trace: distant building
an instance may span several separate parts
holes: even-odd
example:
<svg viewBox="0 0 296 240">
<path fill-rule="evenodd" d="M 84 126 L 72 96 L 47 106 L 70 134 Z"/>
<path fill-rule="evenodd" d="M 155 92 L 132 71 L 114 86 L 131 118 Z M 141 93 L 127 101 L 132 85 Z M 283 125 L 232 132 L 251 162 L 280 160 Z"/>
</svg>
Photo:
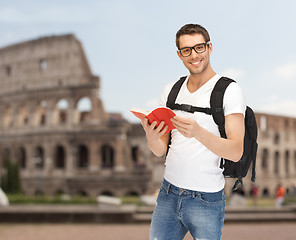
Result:
<svg viewBox="0 0 296 240">
<path fill-rule="evenodd" d="M 46 37 L 9 46 L 0 49 L 0 176 L 5 171 L 3 167 L 6 160 L 10 159 L 18 164 L 20 168 L 23 190 L 26 195 L 44 194 L 51 195 L 65 193 L 72 195 L 81 194 L 91 196 L 96 196 L 101 194 L 118 196 L 147 194 L 152 193 L 159 187 L 163 176 L 164 164 L 147 149 L 145 134 L 140 124 L 132 124 L 124 120 L 120 113 L 107 113 L 100 98 L 100 79 L 92 74 L 81 44 L 74 35 L 64 35 Z M 256 183 L 259 187 L 260 195 L 273 196 L 277 185 L 280 183 L 289 190 L 296 185 L 296 118 L 277 116 L 257 112 L 256 117 L 259 129 L 258 136 L 258 149 L 256 169 Z M 246 191 L 251 189 L 250 175 L 244 179 L 244 186 Z M 233 180 L 228 178 L 226 186 L 226 194 L 230 194 Z"/>
<path fill-rule="evenodd" d="M 292 193 L 293 189 L 296 185 L 296 118 L 260 113 L 256 113 L 256 119 L 258 127 L 258 147 L 256 163 L 256 180 L 255 184 L 259 187 L 259 196 L 275 196 L 277 186 L 280 183 L 286 188 L 288 193 Z M 250 180 L 251 176 L 250 171 L 244 180 L 244 188 L 250 191 L 252 182 Z M 231 187 L 233 182 L 232 178 L 227 180 L 226 188 L 228 195 L 231 191 Z"/>
<path fill-rule="evenodd" d="M 272 115 L 261 113 L 257 113 L 256 116 L 259 129 L 259 141 L 260 147 L 257 156 L 257 170 L 259 190 L 264 195 L 274 195 L 276 191 L 276 188 L 280 182 L 291 194 L 292 187 L 296 185 L 296 118 Z"/>
<path fill-rule="evenodd" d="M 46 37 L 13 45 L 0 49 L 0 140 L 0 175 L 4 170 L 4 163 L 8 158 L 18 163 L 20 167 L 23 191 L 28 195 L 65 193 L 73 195 L 80 194 L 94 196 L 101 194 L 122 196 L 131 194 L 138 195 L 146 193 L 151 186 L 151 169 L 149 160 L 152 155 L 146 147 L 143 130 L 125 121 L 120 114 L 109 114 L 105 112 L 100 96 L 100 79 L 92 74 L 81 44 L 74 35 L 64 35 Z"/>
</svg>

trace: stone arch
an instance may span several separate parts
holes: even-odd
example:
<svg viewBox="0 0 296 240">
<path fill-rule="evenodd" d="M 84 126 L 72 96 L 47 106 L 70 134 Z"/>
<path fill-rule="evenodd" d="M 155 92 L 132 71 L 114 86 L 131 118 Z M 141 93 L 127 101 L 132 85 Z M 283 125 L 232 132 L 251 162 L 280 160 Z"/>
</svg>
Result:
<svg viewBox="0 0 296 240">
<path fill-rule="evenodd" d="M 11 160 L 11 152 L 9 148 L 4 148 L 4 156 L 3 154 L 4 158 L 3 156 L 4 161 Z"/>
<path fill-rule="evenodd" d="M 78 189 L 77 194 L 78 196 L 87 197 L 88 195 L 87 191 L 86 191 L 83 189 L 79 190 Z"/>
<path fill-rule="evenodd" d="M 274 154 L 274 172 L 275 174 L 279 174 L 280 162 L 280 154 L 277 150 Z"/>
<path fill-rule="evenodd" d="M 260 130 L 264 132 L 266 131 L 267 127 L 267 120 L 266 116 L 261 116 L 260 119 Z"/>
<path fill-rule="evenodd" d="M 290 164 L 289 166 L 290 160 L 290 154 L 289 150 L 286 150 L 285 153 L 285 173 L 288 174 L 289 174 L 289 170 Z"/>
<path fill-rule="evenodd" d="M 5 108 L 4 112 L 3 121 L 3 125 L 4 129 L 6 129 L 12 126 L 12 118 L 13 120 L 12 113 L 12 109 L 11 105 L 7 105 Z"/>
<path fill-rule="evenodd" d="M 59 145 L 55 147 L 55 153 L 54 164 L 55 168 L 60 169 L 64 169 L 65 167 L 66 159 L 66 155 L 65 148 L 63 146 Z"/>
<path fill-rule="evenodd" d="M 265 187 L 262 192 L 262 196 L 265 197 L 269 197 L 270 196 L 270 192 L 268 188 L 266 187 Z"/>
<path fill-rule="evenodd" d="M 136 197 L 140 196 L 139 192 L 135 190 L 131 190 L 127 192 L 126 195 L 127 196 L 131 196 Z"/>
<path fill-rule="evenodd" d="M 109 190 L 104 190 L 98 195 L 105 196 L 115 196 L 113 192 Z"/>
<path fill-rule="evenodd" d="M 80 168 L 88 168 L 89 162 L 89 151 L 87 147 L 88 146 L 86 146 L 82 144 L 78 146 L 78 162 L 77 167 Z"/>
<path fill-rule="evenodd" d="M 45 163 L 44 150 L 41 146 L 38 146 L 35 148 L 34 155 L 35 168 L 39 169 L 43 169 L 45 167 Z"/>
<path fill-rule="evenodd" d="M 64 190 L 62 189 L 56 189 L 54 193 L 55 196 L 60 196 L 65 194 Z"/>
<path fill-rule="evenodd" d="M 39 69 L 41 72 L 45 72 L 47 69 L 47 60 L 44 58 L 43 58 L 39 60 Z"/>
<path fill-rule="evenodd" d="M 296 173 L 296 149 L 294 152 L 294 170 Z"/>
<path fill-rule="evenodd" d="M 104 144 L 101 148 L 101 152 L 102 160 L 101 167 L 106 169 L 107 168 L 111 168 L 111 170 L 114 166 L 115 158 L 115 151 L 111 145 L 109 144 Z"/>
<path fill-rule="evenodd" d="M 36 189 L 34 193 L 35 196 L 41 196 L 45 195 L 44 191 L 43 191 L 40 189 Z"/>
<path fill-rule="evenodd" d="M 284 125 L 286 130 L 289 129 L 290 124 L 289 123 L 289 119 L 285 118 L 287 119 L 284 119 Z"/>
<path fill-rule="evenodd" d="M 263 171 L 267 171 L 268 167 L 268 163 L 269 153 L 268 149 L 264 148 L 262 152 L 262 158 L 261 167 Z"/>
<path fill-rule="evenodd" d="M 46 124 L 47 119 L 46 118 L 47 102 L 46 100 L 41 100 L 37 105 L 35 111 L 35 118 L 34 125 L 38 126 L 42 126 Z"/>
<path fill-rule="evenodd" d="M 19 107 L 18 113 L 18 117 L 17 115 L 18 121 L 17 125 L 20 126 L 24 126 L 28 124 L 29 120 L 29 111 L 27 105 L 23 104 Z"/>
<path fill-rule="evenodd" d="M 132 158 L 134 167 L 138 167 L 139 165 L 139 147 L 137 146 L 133 146 L 131 149 Z"/>
<path fill-rule="evenodd" d="M 26 151 L 24 147 L 20 147 L 17 151 L 17 159 L 18 165 L 21 169 L 25 169 L 27 165 L 27 160 Z"/>
<path fill-rule="evenodd" d="M 11 153 L 9 148 L 4 148 L 2 151 L 1 158 L 1 162 L 0 166 L 3 170 L 4 166 L 5 168 L 6 162 L 7 161 L 10 159 L 11 159 Z"/>
<path fill-rule="evenodd" d="M 274 143 L 275 145 L 279 145 L 280 143 L 280 134 L 279 133 L 275 133 L 274 138 Z"/>
<path fill-rule="evenodd" d="M 77 102 L 77 109 L 79 113 L 79 123 L 81 123 L 88 122 L 91 116 L 92 107 L 92 103 L 90 98 L 88 97 L 81 97 Z"/>
<path fill-rule="evenodd" d="M 9 77 L 11 76 L 12 71 L 12 67 L 10 65 L 6 65 L 5 69 L 6 71 L 6 76 Z"/>
<path fill-rule="evenodd" d="M 66 98 L 62 98 L 58 100 L 55 107 L 55 123 L 59 124 L 63 124 L 67 122 L 69 116 L 68 115 L 69 106 L 69 102 Z"/>
</svg>

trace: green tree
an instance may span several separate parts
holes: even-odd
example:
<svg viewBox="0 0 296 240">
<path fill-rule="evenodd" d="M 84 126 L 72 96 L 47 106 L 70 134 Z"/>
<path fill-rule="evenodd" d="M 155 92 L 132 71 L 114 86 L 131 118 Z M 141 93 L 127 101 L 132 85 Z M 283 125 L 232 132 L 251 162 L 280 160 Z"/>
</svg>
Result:
<svg viewBox="0 0 296 240">
<path fill-rule="evenodd" d="M 4 192 L 12 194 L 20 193 L 21 191 L 21 184 L 20 180 L 19 171 L 18 165 L 14 163 L 9 159 L 5 161 L 5 170 L 3 176 L 2 174 L 1 183 L 1 188 L 2 188 Z"/>
</svg>

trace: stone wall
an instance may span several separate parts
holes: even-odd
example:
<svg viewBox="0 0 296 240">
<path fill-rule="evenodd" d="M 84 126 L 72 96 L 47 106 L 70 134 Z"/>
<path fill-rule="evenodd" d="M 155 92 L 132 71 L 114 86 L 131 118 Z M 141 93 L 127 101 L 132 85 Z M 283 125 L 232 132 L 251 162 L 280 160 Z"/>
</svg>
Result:
<svg viewBox="0 0 296 240">
<path fill-rule="evenodd" d="M 136 127 L 118 117 L 114 120 L 111 115 L 105 112 L 100 95 L 100 79 L 92 74 L 81 44 L 73 35 L 62 35 L 42 38 L 10 46 L 0 49 L 0 131 L 0 173 L 4 171 L 4 163 L 8 158 L 20 165 L 23 191 L 28 195 L 65 193 L 73 195 L 80 194 L 95 196 L 101 194 L 115 195 L 142 194 L 149 189 L 151 169 L 147 163 L 151 153 L 147 152 L 143 132 L 135 131 Z"/>
<path fill-rule="evenodd" d="M 296 118 L 260 113 L 256 113 L 256 119 L 258 127 L 258 147 L 256 163 L 256 180 L 255 184 L 259 187 L 259 194 L 265 196 L 274 196 L 278 185 L 281 184 L 287 189 L 288 193 L 292 194 L 296 185 Z M 246 190 L 250 190 L 252 184 L 250 180 L 251 178 L 251 171 L 244 181 Z M 233 180 L 228 180 L 227 187 L 227 193 L 231 192 Z"/>
</svg>

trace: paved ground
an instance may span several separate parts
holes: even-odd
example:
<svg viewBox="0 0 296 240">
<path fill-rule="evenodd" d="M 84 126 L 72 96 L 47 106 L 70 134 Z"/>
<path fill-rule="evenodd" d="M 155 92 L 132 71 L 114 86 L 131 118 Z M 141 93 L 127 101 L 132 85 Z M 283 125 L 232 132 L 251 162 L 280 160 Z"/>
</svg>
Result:
<svg viewBox="0 0 296 240">
<path fill-rule="evenodd" d="M 148 240 L 149 224 L 117 225 L 74 224 L 0 224 L 0 239 L 3 240 L 80 240 L 112 240 L 116 239 L 125 240 Z M 296 239 L 296 223 L 273 223 L 271 224 L 226 224 L 223 233 L 223 240 L 291 240 Z M 188 234 L 184 240 L 188 240 L 192 239 Z"/>
</svg>

